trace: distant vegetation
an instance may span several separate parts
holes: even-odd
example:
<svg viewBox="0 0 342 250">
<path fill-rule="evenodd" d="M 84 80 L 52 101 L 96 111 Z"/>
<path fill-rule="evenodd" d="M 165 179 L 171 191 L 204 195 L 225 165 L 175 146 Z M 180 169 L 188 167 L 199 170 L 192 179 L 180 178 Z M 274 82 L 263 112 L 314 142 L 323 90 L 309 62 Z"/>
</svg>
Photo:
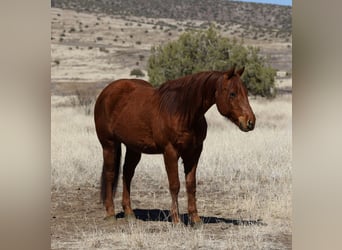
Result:
<svg viewBox="0 0 342 250">
<path fill-rule="evenodd" d="M 183 33 L 178 40 L 156 47 L 151 48 L 151 55 L 148 61 L 148 73 L 150 82 L 156 86 L 168 80 L 175 79 L 190 74 L 202 71 L 216 70 L 223 71 L 227 70 L 232 66 L 242 67 L 245 66 L 245 72 L 242 78 L 251 94 L 266 97 L 275 97 L 274 84 L 275 70 L 268 66 L 266 59 L 260 56 L 258 47 L 246 47 L 235 39 L 231 40 L 220 36 L 218 31 L 212 27 L 204 31 L 191 31 Z"/>
<path fill-rule="evenodd" d="M 105 13 L 111 15 L 121 15 L 123 18 L 130 15 L 137 16 L 142 16 L 150 18 L 170 18 L 178 20 L 186 20 L 190 19 L 195 20 L 216 21 L 225 29 L 230 25 L 237 24 L 247 31 L 245 35 L 255 39 L 262 38 L 265 33 L 273 33 L 278 38 L 288 39 L 292 34 L 292 8 L 288 6 L 239 2 L 224 0 L 171 0 L 167 1 L 161 0 L 151 0 L 147 1 L 133 0 L 90 0 L 86 1 L 80 0 L 51 0 L 51 6 L 54 7 L 75 10 L 79 12 L 86 12 Z M 166 24 L 161 21 L 155 26 L 166 27 Z M 167 28 L 176 29 L 176 26 L 169 26 Z"/>
<path fill-rule="evenodd" d="M 137 77 L 143 77 L 146 75 L 142 72 L 143 71 L 137 68 L 136 68 L 132 70 L 131 69 L 130 75 L 133 75 Z"/>
</svg>

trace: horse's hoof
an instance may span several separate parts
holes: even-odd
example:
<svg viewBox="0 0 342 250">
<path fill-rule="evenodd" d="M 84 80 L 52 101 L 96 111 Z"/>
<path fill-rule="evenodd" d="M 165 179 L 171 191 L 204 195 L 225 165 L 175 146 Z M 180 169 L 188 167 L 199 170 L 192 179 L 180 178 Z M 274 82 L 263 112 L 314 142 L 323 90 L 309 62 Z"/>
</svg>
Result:
<svg viewBox="0 0 342 250">
<path fill-rule="evenodd" d="M 117 221 L 115 216 L 113 215 L 109 216 L 104 217 L 104 220 L 111 223 L 116 223 L 116 221 Z"/>
<path fill-rule="evenodd" d="M 133 214 L 129 214 L 125 215 L 125 220 L 128 222 L 132 223 L 136 221 L 136 216 Z"/>
<path fill-rule="evenodd" d="M 202 220 L 195 222 L 191 222 L 191 224 L 190 224 L 193 229 L 201 229 L 202 228 L 204 224 Z"/>
</svg>

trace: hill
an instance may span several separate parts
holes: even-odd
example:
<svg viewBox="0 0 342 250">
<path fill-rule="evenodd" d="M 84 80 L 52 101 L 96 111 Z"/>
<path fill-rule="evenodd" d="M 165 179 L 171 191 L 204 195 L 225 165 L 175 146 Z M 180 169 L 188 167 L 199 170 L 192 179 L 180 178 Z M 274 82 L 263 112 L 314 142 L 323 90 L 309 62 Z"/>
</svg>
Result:
<svg viewBox="0 0 342 250">
<path fill-rule="evenodd" d="M 283 38 L 289 40 L 292 35 L 292 7 L 286 6 L 229 1 L 225 0 L 171 0 L 167 1 L 161 0 L 151 0 L 147 1 L 133 0 L 90 0 L 86 1 L 80 0 L 51 0 L 51 7 L 74 10 L 78 12 L 99 13 L 104 13 L 108 15 L 120 15 L 123 17 L 132 16 L 152 18 L 169 18 L 177 20 L 197 20 L 214 21 L 219 23 L 223 26 L 236 24 L 241 25 L 246 32 L 247 38 L 249 33 L 252 37 L 259 38 L 260 34 L 271 33 L 276 37 Z"/>
<path fill-rule="evenodd" d="M 292 69 L 292 43 L 291 8 L 282 6 L 225 1 L 221 0 L 209 1 L 200 0 L 196 3 L 190 0 L 181 1 L 175 0 L 167 1 L 162 6 L 162 1 L 156 0 L 138 2 L 134 0 L 120 1 L 90 0 L 86 1 L 74 0 L 69 1 L 61 0 L 53 0 L 51 11 L 51 72 L 52 94 L 63 94 L 74 93 L 75 88 L 82 88 L 86 85 L 100 89 L 109 82 L 116 79 L 133 77 L 130 73 L 135 68 L 142 70 L 145 75 L 144 79 L 148 80 L 146 69 L 151 47 L 166 43 L 175 40 L 186 31 L 196 29 L 207 29 L 212 22 L 219 30 L 222 36 L 230 38 L 243 39 L 245 44 L 260 47 L 262 56 L 267 57 L 272 67 L 280 71 L 291 73 Z M 236 13 L 223 15 L 225 8 L 227 13 Z M 217 15 L 211 10 L 218 9 Z M 195 8 L 189 8 L 192 2 Z M 208 11 L 206 6 L 211 6 Z M 170 12 L 166 11 L 170 7 Z M 209 15 L 205 19 L 205 14 Z"/>
</svg>

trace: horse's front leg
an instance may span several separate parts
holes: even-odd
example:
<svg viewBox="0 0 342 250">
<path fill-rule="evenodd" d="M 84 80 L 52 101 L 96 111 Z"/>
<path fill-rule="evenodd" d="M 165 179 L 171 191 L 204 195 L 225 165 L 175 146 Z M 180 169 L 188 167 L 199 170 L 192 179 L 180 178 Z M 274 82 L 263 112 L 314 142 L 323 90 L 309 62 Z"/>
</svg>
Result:
<svg viewBox="0 0 342 250">
<path fill-rule="evenodd" d="M 170 145 L 165 149 L 164 156 L 164 161 L 168 177 L 169 185 L 169 187 L 172 199 L 171 210 L 172 221 L 175 225 L 176 224 L 180 222 L 178 204 L 178 194 L 180 189 L 180 185 L 178 173 L 178 161 L 179 157 L 178 153 L 174 148 L 174 147 Z"/>
<path fill-rule="evenodd" d="M 196 203 L 196 171 L 199 158 L 202 151 L 202 145 L 200 145 L 196 150 L 188 153 L 183 156 L 185 176 L 186 182 L 186 187 L 188 199 L 188 214 L 190 222 L 191 225 L 196 227 L 202 225 L 202 222 L 198 214 Z"/>
</svg>

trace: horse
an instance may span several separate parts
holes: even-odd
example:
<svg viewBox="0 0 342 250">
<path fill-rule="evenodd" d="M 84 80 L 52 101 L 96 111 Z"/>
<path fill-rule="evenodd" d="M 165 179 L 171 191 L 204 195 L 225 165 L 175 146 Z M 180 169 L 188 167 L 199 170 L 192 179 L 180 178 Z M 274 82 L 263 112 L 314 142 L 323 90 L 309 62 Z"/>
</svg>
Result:
<svg viewBox="0 0 342 250">
<path fill-rule="evenodd" d="M 105 87 L 99 95 L 95 103 L 94 116 L 96 133 L 103 150 L 103 166 L 101 178 L 101 198 L 106 211 L 105 219 L 116 220 L 113 198 L 114 198 L 119 176 L 121 161 L 121 143 L 127 147 L 123 167 L 123 182 L 122 205 L 126 219 L 134 221 L 136 218 L 132 209 L 130 195 L 131 190 L 130 186 L 136 167 L 140 160 L 142 153 L 151 154 L 162 154 L 167 174 L 172 203 L 170 212 L 173 224 L 181 223 L 178 208 L 178 195 L 180 188 L 180 183 L 178 173 L 178 160 L 181 156 L 183 161 L 188 202 L 188 215 L 190 224 L 194 226 L 203 224 L 199 216 L 196 205 L 196 170 L 207 132 L 206 112 L 212 105 L 216 104 L 219 113 L 234 123 L 240 130 L 247 132 L 254 129 L 256 119 L 249 103 L 247 89 L 240 78 L 244 71 L 244 67 L 238 70 L 233 67 L 226 71 L 210 71 L 197 73 L 174 80 L 170 80 L 155 88 L 149 83 L 140 79 L 122 79 L 114 81 Z"/>
</svg>

